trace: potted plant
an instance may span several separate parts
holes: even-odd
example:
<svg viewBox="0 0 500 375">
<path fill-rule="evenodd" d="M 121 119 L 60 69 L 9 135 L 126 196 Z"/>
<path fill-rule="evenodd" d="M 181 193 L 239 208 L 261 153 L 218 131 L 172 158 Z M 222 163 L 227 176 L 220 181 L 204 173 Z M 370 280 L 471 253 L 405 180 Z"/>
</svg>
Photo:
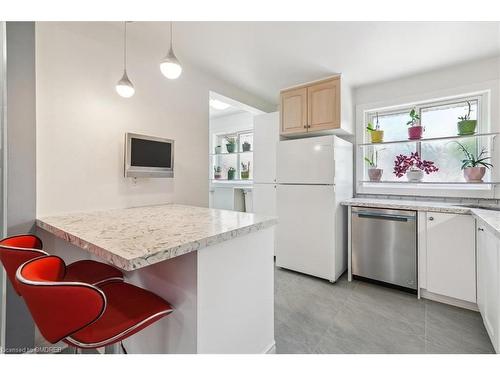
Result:
<svg viewBox="0 0 500 375">
<path fill-rule="evenodd" d="M 232 153 L 236 151 L 236 139 L 233 137 L 226 137 L 227 145 L 226 143 L 226 148 L 228 152 L 228 153 Z"/>
<path fill-rule="evenodd" d="M 471 120 L 470 117 L 472 111 L 470 102 L 468 100 L 467 102 L 468 109 L 467 113 L 463 116 L 459 116 L 458 118 L 459 122 L 457 123 L 458 135 L 471 135 L 475 133 L 477 124 L 477 120 Z"/>
<path fill-rule="evenodd" d="M 222 149 L 223 148 L 219 145 L 215 147 L 215 154 L 221 154 Z"/>
<path fill-rule="evenodd" d="M 485 175 L 486 169 L 490 169 L 494 165 L 485 161 L 492 158 L 486 156 L 487 153 L 484 147 L 479 154 L 470 151 L 463 145 L 459 142 L 455 142 L 459 145 L 459 149 L 463 152 L 465 157 L 462 161 L 462 165 L 461 169 L 463 170 L 465 180 L 468 182 L 483 182 L 482 179 Z"/>
<path fill-rule="evenodd" d="M 222 171 L 220 166 L 214 166 L 214 179 L 220 179 L 222 177 L 222 173 L 221 173 Z"/>
<path fill-rule="evenodd" d="M 401 155 L 396 156 L 394 170 L 394 174 L 399 178 L 406 174 L 407 178 L 409 182 L 421 182 L 424 176 L 424 172 L 428 174 L 435 172 L 439 170 L 432 161 L 422 160 L 417 152 L 409 154 L 410 156 L 399 154 Z"/>
<path fill-rule="evenodd" d="M 408 133 L 408 138 L 411 140 L 416 140 L 421 139 L 424 131 L 424 129 L 420 124 L 420 116 L 417 112 L 415 108 L 411 108 L 413 109 L 409 112 L 410 119 L 407 123 L 408 126 L 409 124 Z"/>
<path fill-rule="evenodd" d="M 242 148 L 243 152 L 249 152 L 251 149 L 251 144 L 249 142 L 245 141 L 242 145 Z"/>
<path fill-rule="evenodd" d="M 370 181 L 380 181 L 383 173 L 383 169 L 381 169 L 377 168 L 378 160 L 378 152 L 380 151 L 373 151 L 370 157 L 364 157 L 365 162 L 367 163 L 369 167 L 368 170 L 368 174 Z"/>
<path fill-rule="evenodd" d="M 241 173 L 241 179 L 249 179 L 250 169 L 250 162 L 246 163 L 241 162 L 241 170 L 240 175 Z"/>
<path fill-rule="evenodd" d="M 234 180 L 236 170 L 234 169 L 236 168 L 230 167 L 227 172 L 227 179 L 230 180 Z"/>
<path fill-rule="evenodd" d="M 375 128 L 372 123 L 369 122 L 367 127 L 366 128 L 367 130 L 370 134 L 371 139 L 371 143 L 379 143 L 383 142 L 384 131 L 380 129 L 378 118 L 378 113 L 376 113 L 376 123 Z"/>
</svg>

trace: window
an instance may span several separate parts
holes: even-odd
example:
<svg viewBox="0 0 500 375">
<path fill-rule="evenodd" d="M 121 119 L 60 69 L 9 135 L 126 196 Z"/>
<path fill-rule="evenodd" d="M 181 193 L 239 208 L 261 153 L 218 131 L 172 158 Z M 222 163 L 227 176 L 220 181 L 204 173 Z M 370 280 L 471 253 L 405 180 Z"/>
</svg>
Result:
<svg viewBox="0 0 500 375">
<path fill-rule="evenodd" d="M 234 168 L 235 170 L 234 180 L 253 180 L 253 131 L 242 131 L 233 133 L 219 134 L 215 136 L 215 146 L 221 146 L 220 154 L 212 154 L 212 173 L 218 167 L 220 167 L 220 180 L 228 180 L 228 172 L 230 168 Z M 229 153 L 227 150 L 227 138 L 232 138 L 236 140 L 236 147 L 233 153 Z M 249 144 L 250 150 L 246 149 L 245 143 Z M 243 172 L 248 171 L 248 178 Z M 215 177 L 212 174 L 212 179 Z"/>
<path fill-rule="evenodd" d="M 365 128 L 368 122 L 376 124 L 378 114 L 378 122 L 384 133 L 384 142 L 408 140 L 407 125 L 410 109 L 415 108 L 421 119 L 421 125 L 425 128 L 424 139 L 447 137 L 457 136 L 457 127 L 458 117 L 468 113 L 468 101 L 471 106 L 470 120 L 477 120 L 476 134 L 488 132 L 486 121 L 481 121 L 485 94 L 465 96 L 449 100 L 440 100 L 412 105 L 407 105 L 391 109 L 373 109 L 365 112 Z M 470 137 L 458 139 L 448 139 L 426 142 L 405 142 L 388 144 L 372 145 L 362 147 L 359 156 L 371 158 L 376 150 L 378 158 L 378 168 L 383 169 L 382 181 L 407 181 L 405 177 L 397 178 L 393 172 L 395 157 L 400 154 L 408 155 L 412 152 L 418 152 L 423 159 L 433 161 L 440 171 L 424 176 L 424 182 L 464 182 L 463 173 L 461 169 L 463 154 L 458 148 L 457 141 L 475 153 L 485 147 L 489 153 L 489 137 Z M 359 177 L 368 182 L 368 165 L 364 163 L 363 174 Z M 365 132 L 364 143 L 369 143 L 369 134 Z M 485 181 L 490 180 L 489 171 L 485 177 Z"/>
</svg>

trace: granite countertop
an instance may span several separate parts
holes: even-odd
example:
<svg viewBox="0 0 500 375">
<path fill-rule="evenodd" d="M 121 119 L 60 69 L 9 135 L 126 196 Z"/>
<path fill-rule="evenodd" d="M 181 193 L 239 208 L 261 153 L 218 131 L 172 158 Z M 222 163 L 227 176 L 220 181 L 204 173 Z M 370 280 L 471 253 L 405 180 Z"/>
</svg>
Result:
<svg viewBox="0 0 500 375">
<path fill-rule="evenodd" d="M 482 222 L 500 238 L 500 212 L 498 211 L 460 206 L 438 201 L 419 201 L 392 199 L 351 198 L 340 203 L 343 205 L 350 206 L 400 209 L 421 211 L 466 214 L 471 214 Z"/>
<path fill-rule="evenodd" d="M 123 270 L 129 271 L 163 261 L 225 241 L 270 227 L 277 223 L 277 218 L 240 212 L 173 204 L 159 205 L 83 213 L 77 213 L 38 218 L 36 222 L 38 227 L 100 257 Z"/>
</svg>

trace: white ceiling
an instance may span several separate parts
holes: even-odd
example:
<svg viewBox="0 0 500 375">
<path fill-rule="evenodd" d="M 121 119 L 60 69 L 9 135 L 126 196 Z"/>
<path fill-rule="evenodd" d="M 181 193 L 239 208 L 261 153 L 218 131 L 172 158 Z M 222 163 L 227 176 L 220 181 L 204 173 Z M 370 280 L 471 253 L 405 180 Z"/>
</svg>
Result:
<svg viewBox="0 0 500 375">
<path fill-rule="evenodd" d="M 179 59 L 204 71 L 261 97 L 271 103 L 277 103 L 279 89 L 340 72 L 355 86 L 392 79 L 476 59 L 500 54 L 500 22 L 471 22 L 176 22 L 174 26 L 174 48 Z M 136 22 L 133 33 L 148 39 L 148 43 L 166 51 L 169 35 L 168 22 Z"/>
</svg>

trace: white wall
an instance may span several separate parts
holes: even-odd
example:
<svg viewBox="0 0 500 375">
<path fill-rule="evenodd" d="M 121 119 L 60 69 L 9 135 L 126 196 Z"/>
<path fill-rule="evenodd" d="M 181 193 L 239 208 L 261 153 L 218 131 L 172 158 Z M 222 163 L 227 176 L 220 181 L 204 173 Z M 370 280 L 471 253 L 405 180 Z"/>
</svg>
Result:
<svg viewBox="0 0 500 375">
<path fill-rule="evenodd" d="M 500 57 L 494 57 L 470 62 L 386 82 L 359 87 L 354 90 L 354 103 L 356 107 L 356 141 L 362 144 L 364 131 L 363 112 L 372 108 L 382 108 L 446 97 L 450 97 L 473 92 L 490 91 L 490 132 L 500 132 Z M 429 188 L 424 186 L 414 191 L 398 185 L 389 188 L 386 186 L 357 189 L 357 193 L 395 194 L 410 195 L 429 195 L 451 197 L 500 198 L 500 192 L 490 191 L 471 191 L 458 188 L 453 190 L 440 190 Z M 492 175 L 493 180 L 500 180 L 500 142 L 496 138 L 493 156 L 494 169 Z M 359 172 L 363 167 L 362 161 L 357 160 L 356 167 Z M 360 154 L 358 149 L 358 160 Z"/>
<path fill-rule="evenodd" d="M 271 106 L 255 97 L 194 70 L 186 61 L 182 61 L 184 70 L 180 79 L 170 82 L 160 74 L 158 63 L 165 51 L 148 48 L 148 41 L 132 36 L 140 33 L 141 22 L 129 25 L 128 73 L 137 90 L 135 96 L 129 99 L 119 97 L 113 90 L 122 73 L 122 25 L 117 23 L 42 23 L 37 23 L 37 216 L 75 211 L 100 209 L 172 202 L 207 206 L 208 173 L 207 164 L 209 128 L 208 123 L 209 114 L 208 101 L 209 89 L 264 110 L 272 110 Z M 123 177 L 123 144 L 125 131 L 129 131 L 176 139 L 175 179 L 138 179 L 136 183 Z"/>
</svg>

